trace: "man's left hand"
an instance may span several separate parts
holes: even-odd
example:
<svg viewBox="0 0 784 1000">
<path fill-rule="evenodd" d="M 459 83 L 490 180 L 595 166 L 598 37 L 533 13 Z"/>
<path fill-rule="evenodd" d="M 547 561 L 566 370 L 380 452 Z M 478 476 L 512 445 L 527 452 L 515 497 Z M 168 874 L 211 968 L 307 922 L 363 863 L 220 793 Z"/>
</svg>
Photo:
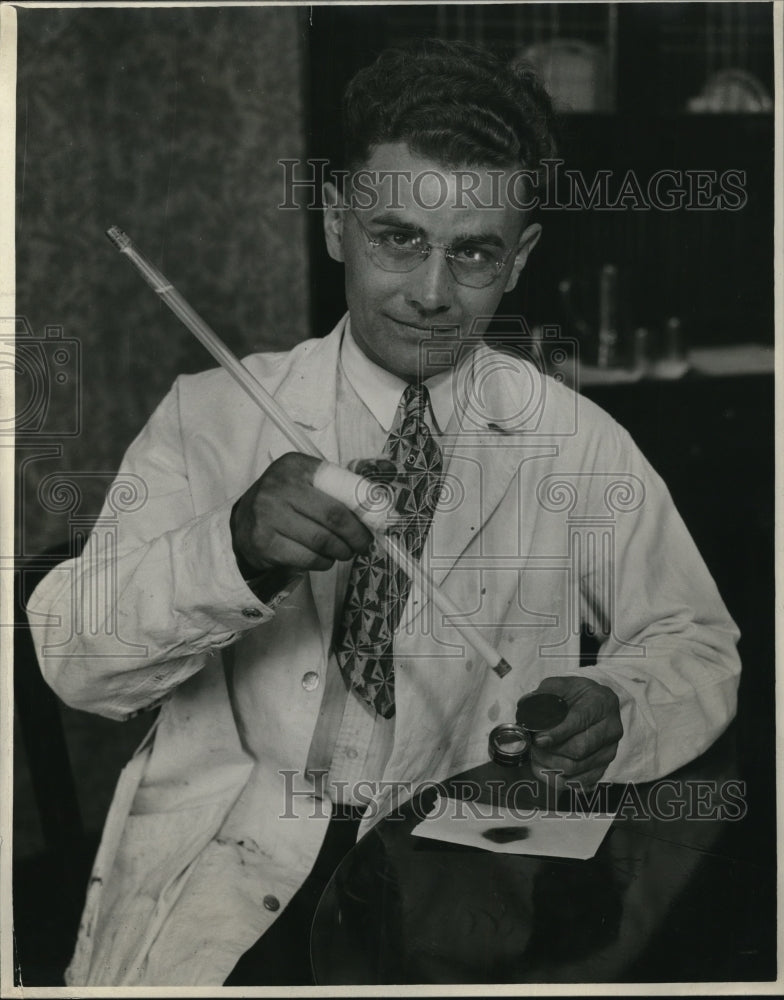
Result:
<svg viewBox="0 0 784 1000">
<path fill-rule="evenodd" d="M 569 705 L 568 715 L 560 724 L 537 735 L 530 753 L 532 769 L 536 777 L 545 779 L 544 771 L 559 771 L 564 776 L 556 781 L 559 786 L 563 780 L 578 781 L 586 788 L 592 787 L 599 781 L 616 754 L 623 731 L 618 697 L 611 689 L 590 679 L 577 676 L 558 676 L 544 679 L 535 693 L 549 693 L 561 696 Z"/>
</svg>

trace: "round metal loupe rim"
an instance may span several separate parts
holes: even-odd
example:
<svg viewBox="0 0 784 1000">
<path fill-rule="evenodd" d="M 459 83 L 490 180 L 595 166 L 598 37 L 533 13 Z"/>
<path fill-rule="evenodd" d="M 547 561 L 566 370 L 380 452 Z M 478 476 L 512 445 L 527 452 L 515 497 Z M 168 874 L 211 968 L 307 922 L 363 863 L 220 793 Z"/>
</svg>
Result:
<svg viewBox="0 0 784 1000">
<path fill-rule="evenodd" d="M 515 723 L 503 723 L 493 728 L 489 735 L 489 752 L 492 760 L 496 763 L 504 765 L 516 765 L 521 763 L 528 751 L 530 742 L 528 734 L 521 726 Z M 522 743 L 522 747 L 519 746 L 512 750 L 507 747 L 513 743 Z"/>
</svg>

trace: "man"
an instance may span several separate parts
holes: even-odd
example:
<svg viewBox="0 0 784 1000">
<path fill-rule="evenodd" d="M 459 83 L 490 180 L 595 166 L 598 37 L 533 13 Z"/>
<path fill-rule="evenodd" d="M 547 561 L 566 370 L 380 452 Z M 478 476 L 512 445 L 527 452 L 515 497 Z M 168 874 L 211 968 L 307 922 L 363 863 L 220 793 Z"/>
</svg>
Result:
<svg viewBox="0 0 784 1000">
<path fill-rule="evenodd" d="M 59 613 L 68 630 L 70 593 L 108 594 L 98 634 L 62 637 L 53 627 L 36 629 L 42 670 L 67 703 L 117 719 L 160 704 L 154 731 L 121 776 L 93 873 L 69 984 L 160 985 L 308 982 L 286 945 L 303 937 L 326 857 L 333 864 L 342 829 L 362 833 L 425 780 L 437 780 L 487 761 L 487 734 L 497 721 L 512 720 L 520 696 L 535 690 L 559 693 L 569 705 L 565 720 L 536 739 L 532 767 L 580 781 L 652 779 L 695 757 L 715 739 L 734 714 L 738 669 L 735 628 L 663 485 L 622 429 L 598 409 L 512 354 L 479 342 L 505 291 L 513 289 L 542 231 L 522 206 L 543 159 L 552 153 L 550 101 L 532 76 L 467 47 L 431 43 L 416 52 L 387 52 L 351 82 L 344 102 L 348 177 L 342 190 L 326 185 L 325 233 L 329 254 L 344 264 L 348 315 L 322 340 L 308 340 L 287 354 L 252 356 L 245 363 L 330 461 L 394 477 L 399 536 L 464 613 L 503 654 L 513 671 L 501 680 L 463 641 L 421 588 L 391 567 L 356 513 L 312 484 L 317 461 L 297 452 L 219 370 L 179 379 L 128 452 L 119 475 L 144 484 L 143 500 L 119 516 L 116 555 L 103 562 L 95 535 L 83 555 L 43 582 L 30 604 L 36 619 Z M 604 639 L 596 665 L 579 667 L 579 619 L 589 621 Z M 117 657 L 116 636 L 137 645 Z"/>
</svg>

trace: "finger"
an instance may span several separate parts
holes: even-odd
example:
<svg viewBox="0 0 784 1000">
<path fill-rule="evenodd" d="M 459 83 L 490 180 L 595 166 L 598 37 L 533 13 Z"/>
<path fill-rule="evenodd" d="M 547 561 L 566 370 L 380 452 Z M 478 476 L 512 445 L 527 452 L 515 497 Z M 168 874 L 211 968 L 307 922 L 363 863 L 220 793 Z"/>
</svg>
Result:
<svg viewBox="0 0 784 1000">
<path fill-rule="evenodd" d="M 356 459 L 349 463 L 348 469 L 358 475 L 383 483 L 390 483 L 394 481 L 400 471 L 395 463 L 385 458 L 370 458 L 368 459 Z"/>
<path fill-rule="evenodd" d="M 562 744 L 579 733 L 589 730 L 592 726 L 603 723 L 608 725 L 613 736 L 619 740 L 623 733 L 617 696 L 608 688 L 596 684 L 584 689 L 575 697 L 573 693 L 567 717 L 559 724 L 536 735 L 536 743 L 541 746 L 554 746 Z"/>
<path fill-rule="evenodd" d="M 353 558 L 355 551 L 340 534 L 336 533 L 324 524 L 294 510 L 286 518 L 284 523 L 277 528 L 279 534 L 301 545 L 316 556 L 333 561 L 338 560 L 343 561 Z"/>
<path fill-rule="evenodd" d="M 273 565 L 279 565 L 301 570 L 309 570 L 326 571 L 334 564 L 334 560 L 319 554 L 297 540 L 276 532 L 266 545 L 265 550 L 267 562 Z"/>
<path fill-rule="evenodd" d="M 577 732 L 562 741 L 555 741 L 550 734 L 537 735 L 534 740 L 534 746 L 546 752 L 555 753 L 576 760 L 585 758 L 602 746 L 613 743 L 617 743 L 622 734 L 622 728 L 615 718 L 607 717 L 583 730 Z"/>
<path fill-rule="evenodd" d="M 291 485 L 301 488 L 312 484 L 316 469 L 321 464 L 321 460 L 309 455 L 297 452 L 288 452 L 274 461 L 259 478 L 270 485 L 280 487 Z"/>
<path fill-rule="evenodd" d="M 293 509 L 343 541 L 350 551 L 348 555 L 335 556 L 335 558 L 349 558 L 355 553 L 367 551 L 373 539 L 372 533 L 348 507 L 311 486 L 295 494 L 290 501 Z"/>
<path fill-rule="evenodd" d="M 354 552 L 340 537 L 318 522 L 311 519 L 286 505 L 277 505 L 273 515 L 265 516 L 263 504 L 259 511 L 250 539 L 251 547 L 248 559 L 255 565 L 273 564 L 288 565 L 302 569 L 327 569 L 336 560 L 346 560 L 353 557 Z"/>
<path fill-rule="evenodd" d="M 587 731 L 604 720 L 605 716 L 605 706 L 593 699 L 581 701 L 571 706 L 564 720 L 557 725 L 536 735 L 535 740 L 536 745 L 546 747 L 561 745 L 577 735 Z"/>
<path fill-rule="evenodd" d="M 305 483 L 302 488 L 294 490 L 289 487 L 286 491 L 264 492 L 260 491 L 256 494 L 253 510 L 255 531 L 254 535 L 260 548 L 265 547 L 262 538 L 265 528 L 269 527 L 288 537 L 307 543 L 309 535 L 316 541 L 315 551 L 321 550 L 314 533 L 317 529 L 323 533 L 323 537 L 336 536 L 349 551 L 327 549 L 324 553 L 332 558 L 347 559 L 357 552 L 365 552 L 372 542 L 372 534 L 345 506 Z"/>
<path fill-rule="evenodd" d="M 587 791 L 595 787 L 602 778 L 606 770 L 607 764 L 603 767 L 594 769 L 584 774 L 567 779 L 571 783 L 575 784 Z"/>
<path fill-rule="evenodd" d="M 532 754 L 531 759 L 531 767 L 534 774 L 541 779 L 553 780 L 557 775 L 566 780 L 582 780 L 589 776 L 602 775 L 616 755 L 616 747 L 605 747 L 584 761 L 577 762 L 555 755 L 545 755 L 541 756 Z"/>
<path fill-rule="evenodd" d="M 563 772 L 567 776 L 579 776 L 595 768 L 606 768 L 616 755 L 617 749 L 617 744 L 608 744 L 600 747 L 590 754 L 583 758 L 576 759 L 555 753 L 541 754 L 532 750 L 531 760 L 543 769 Z"/>
</svg>

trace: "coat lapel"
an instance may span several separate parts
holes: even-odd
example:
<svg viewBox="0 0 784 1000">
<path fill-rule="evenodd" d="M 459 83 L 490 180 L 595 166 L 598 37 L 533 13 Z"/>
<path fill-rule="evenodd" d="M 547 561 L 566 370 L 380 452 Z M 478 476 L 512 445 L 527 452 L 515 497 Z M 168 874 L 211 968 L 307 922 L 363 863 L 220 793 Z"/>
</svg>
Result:
<svg viewBox="0 0 784 1000">
<path fill-rule="evenodd" d="M 443 442 L 445 462 L 445 492 L 433 520 L 426 550 L 433 580 L 438 586 L 444 581 L 466 548 L 476 539 L 510 490 L 517 490 L 519 511 L 519 475 L 528 460 L 558 453 L 552 439 L 537 432 L 543 396 L 542 376 L 531 364 L 481 346 L 456 374 L 455 411 Z M 405 620 L 412 622 L 430 602 L 428 593 L 417 593 L 416 612 Z M 510 542 L 517 527 L 510 524 Z"/>
<path fill-rule="evenodd" d="M 468 545 L 480 536 L 482 529 L 508 491 L 513 488 L 520 461 L 519 451 L 504 445 L 498 432 L 489 431 L 468 441 L 455 441 L 447 454 L 445 465 L 446 471 L 444 501 L 433 517 L 428 548 L 432 575 L 436 583 L 442 583 Z"/>
<path fill-rule="evenodd" d="M 338 453 L 335 414 L 339 352 L 345 321 L 345 316 L 329 335 L 319 340 L 308 340 L 298 347 L 285 377 L 273 395 L 290 417 L 308 436 L 329 461 L 337 461 Z M 271 426 L 269 434 L 263 435 L 265 454 L 259 456 L 262 468 L 268 464 L 270 457 L 274 460 L 295 448 L 282 432 Z"/>
</svg>

